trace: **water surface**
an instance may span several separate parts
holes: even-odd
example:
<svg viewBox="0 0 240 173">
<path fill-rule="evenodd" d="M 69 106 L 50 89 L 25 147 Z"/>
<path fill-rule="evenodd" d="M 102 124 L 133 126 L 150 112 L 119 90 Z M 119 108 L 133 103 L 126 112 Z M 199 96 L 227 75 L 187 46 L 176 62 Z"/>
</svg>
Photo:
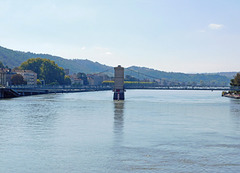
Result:
<svg viewBox="0 0 240 173">
<path fill-rule="evenodd" d="M 119 173 L 130 172 L 208 172 L 238 172 L 240 168 L 240 101 L 221 97 L 221 92 L 201 91 L 173 91 L 151 90 L 127 90 L 125 101 L 113 101 L 111 91 L 41 95 L 0 100 L 0 172 L 9 173 L 27 173 L 38 172 L 42 173 L 81 172 L 87 173 L 94 172 L 102 173 L 111 172 Z"/>
</svg>

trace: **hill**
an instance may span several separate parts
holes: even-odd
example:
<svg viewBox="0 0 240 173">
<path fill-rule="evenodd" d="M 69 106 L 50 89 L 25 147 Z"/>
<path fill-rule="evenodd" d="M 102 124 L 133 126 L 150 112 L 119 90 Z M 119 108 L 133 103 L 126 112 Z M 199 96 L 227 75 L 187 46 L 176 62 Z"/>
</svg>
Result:
<svg viewBox="0 0 240 173">
<path fill-rule="evenodd" d="M 148 77 L 151 78 L 157 78 L 164 79 L 168 81 L 179 82 L 187 84 L 191 84 L 196 83 L 194 84 L 208 85 L 212 85 L 225 86 L 229 85 L 230 79 L 232 79 L 226 76 L 224 76 L 229 73 L 226 73 L 225 75 L 216 74 L 210 74 L 212 73 L 206 74 L 190 74 L 171 72 L 167 72 L 155 70 L 150 68 L 133 66 L 128 68 L 127 67 L 126 74 L 139 78 L 143 79 Z"/>
<path fill-rule="evenodd" d="M 76 73 L 80 72 L 89 73 L 97 73 L 105 71 L 111 69 L 107 74 L 113 75 L 113 67 L 104 65 L 97 62 L 95 62 L 85 59 L 86 60 L 80 59 L 65 59 L 61 57 L 57 56 L 53 56 L 48 54 L 39 54 L 28 52 L 15 51 L 10 49 L 5 48 L 0 46 L 0 60 L 3 64 L 8 66 L 8 67 L 12 68 L 20 66 L 20 64 L 28 59 L 33 58 L 46 58 L 54 61 L 61 67 L 65 69 L 70 69 L 70 73 Z M 229 85 L 231 77 L 237 72 L 226 72 L 203 74 L 191 74 L 171 72 L 166 72 L 153 69 L 150 68 L 133 66 L 126 68 L 125 74 L 138 78 L 142 79 L 147 78 L 153 78 L 164 79 L 168 81 L 179 82 L 189 84 L 197 83 L 195 84 L 215 85 L 219 85 L 224 86 Z M 133 71 L 138 71 L 136 72 Z"/>
<path fill-rule="evenodd" d="M 220 72 L 215 74 L 223 76 L 225 76 L 229 78 L 229 79 L 233 79 L 236 74 L 240 72 Z"/>
<path fill-rule="evenodd" d="M 109 66 L 103 65 L 97 62 L 95 62 L 85 59 L 87 60 L 77 59 L 65 59 L 61 57 L 49 55 L 47 54 L 37 54 L 29 52 L 13 51 L 15 50 L 8 49 L 0 46 L 0 61 L 5 65 L 11 68 L 17 67 L 21 65 L 21 63 L 31 58 L 44 58 L 52 60 L 56 62 L 59 66 L 64 68 L 65 69 L 70 69 L 70 72 L 73 73 L 83 72 L 86 73 L 95 73 L 104 71 L 110 68 Z"/>
</svg>

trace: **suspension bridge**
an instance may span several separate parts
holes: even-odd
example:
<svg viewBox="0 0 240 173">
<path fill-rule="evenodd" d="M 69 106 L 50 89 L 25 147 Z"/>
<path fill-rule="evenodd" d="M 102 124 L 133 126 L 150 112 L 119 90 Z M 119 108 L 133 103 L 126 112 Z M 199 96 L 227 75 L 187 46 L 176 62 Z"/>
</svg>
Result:
<svg viewBox="0 0 240 173">
<path fill-rule="evenodd" d="M 209 90 L 216 91 L 214 90 L 223 91 L 228 91 L 230 90 L 235 91 L 239 91 L 239 88 L 231 88 L 228 86 L 224 87 L 210 86 L 178 86 L 178 82 L 172 83 L 174 82 L 164 79 L 158 78 L 158 77 L 142 73 L 138 71 L 132 69 L 126 68 L 125 69 L 120 66 L 121 72 L 116 72 L 117 67 L 115 67 L 115 73 L 113 68 L 109 68 L 101 72 L 93 74 L 95 75 L 108 74 L 114 73 L 114 80 L 108 81 L 103 81 L 102 85 L 74 86 L 27 86 L 0 88 L 0 98 L 11 98 L 13 97 L 24 96 L 42 94 L 57 93 L 80 92 L 99 91 L 110 90 L 114 90 L 114 100 L 124 100 L 124 93 L 126 89 L 143 89 L 166 90 Z"/>
</svg>

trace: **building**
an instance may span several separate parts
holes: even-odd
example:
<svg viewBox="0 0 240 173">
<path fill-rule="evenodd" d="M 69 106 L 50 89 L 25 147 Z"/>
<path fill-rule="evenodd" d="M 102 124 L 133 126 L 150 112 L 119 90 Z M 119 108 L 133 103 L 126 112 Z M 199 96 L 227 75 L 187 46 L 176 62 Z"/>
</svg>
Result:
<svg viewBox="0 0 240 173">
<path fill-rule="evenodd" d="M 76 73 L 72 74 L 74 75 L 70 75 L 71 83 L 73 85 L 83 85 L 83 83 L 84 85 L 83 80 L 78 78 Z"/>
<path fill-rule="evenodd" d="M 6 75 L 6 86 L 11 86 L 12 84 L 12 83 L 11 79 L 14 74 L 17 74 L 14 72 L 10 70 L 12 69 L 9 69 Z"/>
<path fill-rule="evenodd" d="M 11 79 L 12 75 L 16 74 L 16 73 L 11 71 L 11 69 L 5 68 L 1 68 L 0 71 L 0 85 L 3 86 L 10 86 L 11 84 Z"/>
<path fill-rule="evenodd" d="M 102 85 L 103 80 L 103 76 L 97 75 L 87 75 L 88 79 L 89 85 L 96 85 L 94 86 L 98 85 L 96 86 Z"/>
<path fill-rule="evenodd" d="M 6 86 L 6 74 L 7 74 L 5 70 L 4 69 L 0 69 L 0 86 Z"/>
<path fill-rule="evenodd" d="M 24 79 L 27 83 L 27 85 L 37 85 L 37 73 L 34 72 L 30 70 L 15 70 L 16 73 L 22 75 Z"/>
<path fill-rule="evenodd" d="M 70 78 L 71 80 L 71 84 L 74 85 L 83 85 L 83 80 L 82 79 L 74 78 Z"/>
</svg>

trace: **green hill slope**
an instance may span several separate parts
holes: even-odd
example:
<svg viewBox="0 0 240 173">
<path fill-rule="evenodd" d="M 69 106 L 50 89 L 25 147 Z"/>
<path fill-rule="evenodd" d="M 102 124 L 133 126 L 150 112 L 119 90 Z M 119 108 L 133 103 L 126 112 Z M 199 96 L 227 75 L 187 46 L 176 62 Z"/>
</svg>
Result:
<svg viewBox="0 0 240 173">
<path fill-rule="evenodd" d="M 37 54 L 29 52 L 24 52 L 11 50 L 0 46 L 0 60 L 3 64 L 8 66 L 8 67 L 12 68 L 20 66 L 20 64 L 28 59 L 33 58 L 46 58 L 54 61 L 61 67 L 65 69 L 70 69 L 70 73 L 74 73 L 83 72 L 88 74 L 102 72 L 108 70 L 108 74 L 113 75 L 113 67 L 100 64 L 101 63 L 90 61 L 91 60 L 74 59 L 72 60 L 46 54 Z M 139 67 L 133 66 L 126 69 L 124 73 L 141 79 L 148 78 L 150 76 L 161 79 L 164 79 L 168 81 L 179 82 L 183 82 L 187 84 L 193 84 L 191 83 L 210 85 L 208 84 L 215 85 L 213 84 L 224 86 L 229 85 L 231 76 L 236 72 L 224 72 L 212 74 L 211 73 L 207 74 L 190 74 L 170 72 L 166 72 L 152 69 L 144 67 Z M 139 71 L 137 73 L 133 71 Z M 146 74 L 144 75 L 141 74 Z"/>
<path fill-rule="evenodd" d="M 5 65 L 6 65 L 11 68 L 17 67 L 21 65 L 21 63 L 31 58 L 46 58 L 55 61 L 59 66 L 64 68 L 65 69 L 70 69 L 70 72 L 73 73 L 81 72 L 88 73 L 95 73 L 104 71 L 110 68 L 109 66 L 103 65 L 97 62 L 93 62 L 89 60 L 74 59 L 72 60 L 46 54 L 38 54 L 27 52 L 15 51 L 13 50 L 0 47 L 0 61 Z"/>
<path fill-rule="evenodd" d="M 213 85 L 224 86 L 228 86 L 230 81 L 230 78 L 227 77 L 222 75 L 216 74 L 189 74 L 172 72 L 168 72 L 160 71 L 144 67 L 141 67 L 133 66 L 128 68 L 126 68 L 130 70 L 126 70 L 126 74 L 133 76 L 137 78 L 141 78 L 142 79 L 150 77 L 168 80 L 168 81 L 179 82 L 187 84 L 191 84 L 193 83 L 205 85 Z"/>
</svg>

